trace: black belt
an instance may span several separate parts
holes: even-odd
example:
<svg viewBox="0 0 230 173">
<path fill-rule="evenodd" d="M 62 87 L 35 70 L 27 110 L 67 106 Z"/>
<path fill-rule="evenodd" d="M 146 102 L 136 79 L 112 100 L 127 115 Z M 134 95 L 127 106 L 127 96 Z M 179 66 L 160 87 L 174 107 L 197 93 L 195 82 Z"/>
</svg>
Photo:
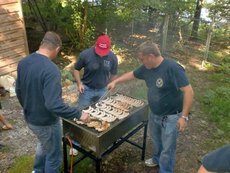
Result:
<svg viewBox="0 0 230 173">
<path fill-rule="evenodd" d="M 169 114 L 170 115 L 177 114 L 183 112 L 181 111 L 175 111 Z"/>
</svg>

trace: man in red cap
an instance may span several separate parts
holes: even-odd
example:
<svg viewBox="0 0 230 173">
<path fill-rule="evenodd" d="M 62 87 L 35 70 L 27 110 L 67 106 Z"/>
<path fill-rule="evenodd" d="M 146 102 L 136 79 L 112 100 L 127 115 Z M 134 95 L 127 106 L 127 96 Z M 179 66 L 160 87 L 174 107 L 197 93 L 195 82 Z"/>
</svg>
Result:
<svg viewBox="0 0 230 173">
<path fill-rule="evenodd" d="M 115 54 L 111 50 L 111 41 L 108 35 L 100 35 L 97 39 L 95 46 L 87 49 L 80 53 L 78 60 L 75 65 L 74 75 L 77 83 L 78 89 L 80 93 L 79 99 L 77 104 L 78 108 L 82 109 L 97 101 L 99 98 L 105 94 L 107 84 L 114 79 L 117 73 L 118 60 Z M 84 73 L 82 78 L 80 78 L 80 70 L 84 68 Z"/>
<path fill-rule="evenodd" d="M 109 82 L 116 78 L 118 62 L 116 55 L 111 51 L 111 41 L 108 35 L 100 35 L 97 39 L 95 46 L 87 49 L 81 52 L 79 56 L 78 60 L 75 64 L 74 69 L 74 75 L 80 95 L 77 104 L 77 109 L 83 109 L 94 103 L 100 99 L 104 95 L 106 91 L 106 87 Z M 68 153 L 71 155 L 76 155 L 78 154 L 77 150 L 73 149 Z M 80 78 L 80 70 L 84 68 L 84 73 L 82 78 Z"/>
</svg>

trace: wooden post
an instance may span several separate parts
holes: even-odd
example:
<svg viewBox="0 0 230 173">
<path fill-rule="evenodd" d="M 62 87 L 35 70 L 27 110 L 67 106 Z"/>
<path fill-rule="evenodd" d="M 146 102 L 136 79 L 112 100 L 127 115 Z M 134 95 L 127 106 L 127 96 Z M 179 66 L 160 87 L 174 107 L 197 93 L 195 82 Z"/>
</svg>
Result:
<svg viewBox="0 0 230 173">
<path fill-rule="evenodd" d="M 163 30 L 162 35 L 162 41 L 161 50 L 162 54 L 164 54 L 166 49 L 167 36 L 168 28 L 169 19 L 169 15 L 165 15 L 164 20 Z"/>
<path fill-rule="evenodd" d="M 202 66 L 203 64 L 203 63 L 207 62 L 209 50 L 210 46 L 211 38 L 213 30 L 215 23 L 215 16 L 214 18 L 213 16 L 212 21 L 209 28 L 206 42 L 206 45 L 204 57 L 204 62 L 202 62 Z"/>
</svg>

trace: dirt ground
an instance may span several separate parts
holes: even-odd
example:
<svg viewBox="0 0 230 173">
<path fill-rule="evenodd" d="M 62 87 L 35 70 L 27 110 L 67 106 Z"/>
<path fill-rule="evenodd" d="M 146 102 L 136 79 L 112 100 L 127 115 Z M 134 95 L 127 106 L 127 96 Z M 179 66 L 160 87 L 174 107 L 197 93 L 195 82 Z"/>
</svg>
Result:
<svg viewBox="0 0 230 173">
<path fill-rule="evenodd" d="M 14 162 L 17 157 L 25 155 L 33 155 L 35 151 L 36 138 L 27 127 L 24 121 L 21 108 L 16 98 L 17 97 L 7 97 L 3 99 L 2 104 L 4 112 L 4 115 L 14 126 L 13 130 L 1 130 L 0 135 L 0 143 L 6 146 L 0 150 L 0 173 L 7 173 L 7 170 L 14 165 Z M 195 98 L 193 106 L 191 119 L 189 121 L 187 130 L 179 136 L 177 146 L 177 155 L 175 173 L 196 173 L 200 165 L 199 160 L 207 151 L 204 151 L 201 146 L 204 144 L 205 139 L 209 137 L 212 132 L 212 128 L 209 123 L 205 118 L 204 113 L 201 111 L 199 102 Z M 124 143 L 110 154 L 102 160 L 102 173 L 157 173 L 158 168 L 147 168 L 141 160 L 141 151 L 137 148 L 127 143 Z M 180 61 L 186 66 L 186 70 L 191 80 L 196 94 L 202 91 L 202 87 L 205 87 L 205 73 L 197 69 L 196 64 L 201 64 L 200 60 L 189 55 L 183 55 Z M 75 87 L 63 89 L 63 96 L 67 103 L 74 102 L 77 96 Z M 147 138 L 146 158 L 150 158 L 153 149 L 149 135 Z M 141 144 L 142 140 L 143 131 L 139 131 L 130 139 Z M 132 94 L 133 82 L 124 85 L 122 89 L 124 93 Z M 86 169 L 93 173 L 95 169 L 94 165 L 90 165 Z"/>
</svg>

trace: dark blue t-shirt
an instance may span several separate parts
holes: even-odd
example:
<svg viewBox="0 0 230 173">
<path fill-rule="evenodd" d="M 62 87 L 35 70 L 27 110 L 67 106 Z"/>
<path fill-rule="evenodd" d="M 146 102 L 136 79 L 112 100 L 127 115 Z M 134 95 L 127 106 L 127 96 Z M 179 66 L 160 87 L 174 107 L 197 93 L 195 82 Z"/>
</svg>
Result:
<svg viewBox="0 0 230 173">
<path fill-rule="evenodd" d="M 84 69 L 84 73 L 82 79 L 81 79 L 83 83 L 84 84 L 91 88 L 100 89 L 106 87 L 106 86 L 109 82 L 110 78 L 111 75 L 115 75 L 117 74 L 117 70 L 118 62 L 116 55 L 112 52 L 110 51 L 108 55 L 103 57 L 98 56 L 95 52 L 95 48 L 93 47 L 87 49 L 80 53 L 79 58 L 76 64 L 75 65 L 75 69 L 80 71 L 83 67 Z"/>
<path fill-rule="evenodd" d="M 134 71 L 134 75 L 136 78 L 145 80 L 148 90 L 148 100 L 151 111 L 155 114 L 160 116 L 169 115 L 174 113 L 178 111 L 182 111 L 183 103 L 183 94 L 180 88 L 189 85 L 188 79 L 187 79 L 184 68 L 180 65 L 174 61 L 170 59 L 164 59 L 160 65 L 156 68 L 150 69 L 145 68 L 144 64 Z"/>
</svg>

